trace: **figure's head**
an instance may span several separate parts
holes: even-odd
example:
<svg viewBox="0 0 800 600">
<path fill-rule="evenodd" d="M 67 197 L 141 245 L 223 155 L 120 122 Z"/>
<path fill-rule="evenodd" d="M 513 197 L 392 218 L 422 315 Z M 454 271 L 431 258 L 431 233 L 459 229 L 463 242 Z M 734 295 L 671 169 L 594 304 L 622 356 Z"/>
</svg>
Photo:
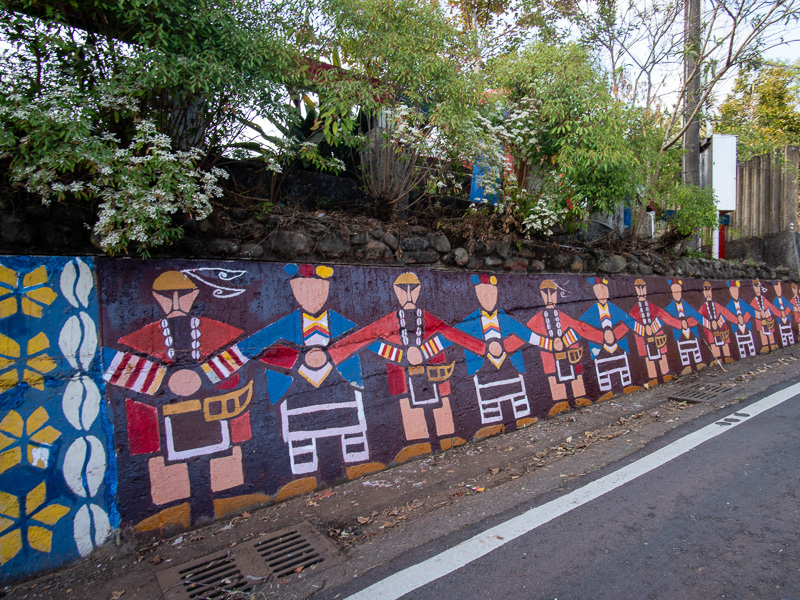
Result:
<svg viewBox="0 0 800 600">
<path fill-rule="evenodd" d="M 673 298 L 676 302 L 680 302 L 682 297 L 682 280 L 668 280 Z"/>
<path fill-rule="evenodd" d="M 558 288 L 556 283 L 552 280 L 546 279 L 540 283 L 540 292 L 545 306 L 551 308 L 555 306 L 557 302 L 557 296 Z"/>
<path fill-rule="evenodd" d="M 164 272 L 155 279 L 152 286 L 152 294 L 165 314 L 169 318 L 183 316 L 187 316 L 190 311 L 199 292 L 195 283 L 183 273 L 174 270 Z"/>
<path fill-rule="evenodd" d="M 472 281 L 475 286 L 475 292 L 478 300 L 482 308 L 487 311 L 492 311 L 496 307 L 498 298 L 497 280 L 495 276 L 490 276 L 485 274 L 477 275 L 472 276 Z"/>
<path fill-rule="evenodd" d="M 728 281 L 727 283 L 729 290 L 731 296 L 734 301 L 738 301 L 739 297 L 740 287 L 741 284 L 740 281 Z"/>
<path fill-rule="evenodd" d="M 756 279 L 755 279 L 753 280 L 752 281 L 752 285 L 754 292 L 755 296 L 761 296 L 762 293 L 760 280 Z"/>
<path fill-rule="evenodd" d="M 712 301 L 713 296 L 712 295 L 712 287 L 710 283 L 711 282 L 705 281 L 703 284 L 703 295 L 706 301 Z"/>
<path fill-rule="evenodd" d="M 640 278 L 637 278 L 634 283 L 635 292 L 639 301 L 643 301 L 646 299 L 647 291 L 646 284 L 644 280 Z"/>
<path fill-rule="evenodd" d="M 796 283 L 792 283 L 791 286 L 793 296 L 797 296 L 798 294 L 798 287 Z"/>
<path fill-rule="evenodd" d="M 312 314 L 320 313 L 327 300 L 330 286 L 328 279 L 333 273 L 333 268 L 326 266 L 315 266 L 308 264 L 297 265 L 293 264 L 287 264 L 284 269 L 287 274 L 293 277 L 290 281 L 290 286 L 295 299 L 303 310 Z"/>
<path fill-rule="evenodd" d="M 410 272 L 406 272 L 401 275 L 394 281 L 393 288 L 397 298 L 400 304 L 403 309 L 412 309 L 416 308 L 416 304 L 421 290 L 419 278 L 414 273 Z"/>
<path fill-rule="evenodd" d="M 777 297 L 782 296 L 782 282 L 777 280 L 773 282 L 773 286 L 776 296 Z"/>
<path fill-rule="evenodd" d="M 601 304 L 605 304 L 609 298 L 608 280 L 604 278 L 592 277 L 589 280 L 596 298 Z"/>
</svg>

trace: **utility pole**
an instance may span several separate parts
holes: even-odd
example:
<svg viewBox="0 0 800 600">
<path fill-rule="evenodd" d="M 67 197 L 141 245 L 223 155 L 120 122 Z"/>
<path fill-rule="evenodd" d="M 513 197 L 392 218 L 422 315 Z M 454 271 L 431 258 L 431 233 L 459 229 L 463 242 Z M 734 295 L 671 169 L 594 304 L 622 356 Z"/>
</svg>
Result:
<svg viewBox="0 0 800 600">
<path fill-rule="evenodd" d="M 700 18 L 701 0 L 685 0 L 684 47 L 684 74 L 686 89 L 686 99 L 684 113 L 684 119 L 689 125 L 684 135 L 684 147 L 686 151 L 683 160 L 683 179 L 685 184 L 699 186 L 700 182 L 699 161 L 700 139 L 700 125 L 699 116 L 690 117 L 700 102 L 700 71 L 698 67 L 699 55 L 699 49 L 701 41 Z"/>
</svg>

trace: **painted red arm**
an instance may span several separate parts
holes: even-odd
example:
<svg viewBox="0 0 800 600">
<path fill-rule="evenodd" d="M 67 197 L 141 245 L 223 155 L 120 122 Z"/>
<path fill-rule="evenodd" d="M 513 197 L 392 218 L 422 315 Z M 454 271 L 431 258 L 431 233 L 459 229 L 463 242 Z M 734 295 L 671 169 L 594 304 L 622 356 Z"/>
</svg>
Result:
<svg viewBox="0 0 800 600">
<path fill-rule="evenodd" d="M 390 313 L 370 324 L 346 336 L 328 348 L 328 353 L 332 361 L 337 365 L 376 340 L 382 339 L 391 343 L 397 337 L 397 322 L 395 313 Z"/>
</svg>

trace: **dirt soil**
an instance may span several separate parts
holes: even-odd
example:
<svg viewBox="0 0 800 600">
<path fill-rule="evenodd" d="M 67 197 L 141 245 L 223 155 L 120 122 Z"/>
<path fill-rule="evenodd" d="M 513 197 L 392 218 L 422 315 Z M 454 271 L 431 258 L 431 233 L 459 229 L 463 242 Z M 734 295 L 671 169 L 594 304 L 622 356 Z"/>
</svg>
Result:
<svg viewBox="0 0 800 600">
<path fill-rule="evenodd" d="M 168 599 L 156 581 L 157 571 L 236 545 L 305 520 L 335 543 L 342 559 L 341 564 L 322 571 L 312 567 L 279 583 L 269 580 L 258 583 L 255 592 L 242 598 L 308 598 L 324 588 L 331 588 L 442 535 L 474 525 L 539 496 L 555 494 L 579 484 L 581 478 L 610 463 L 621 460 L 680 425 L 756 395 L 772 385 L 798 376 L 800 350 L 790 347 L 762 356 L 711 369 L 536 423 L 526 429 L 478 441 L 332 488 L 299 497 L 164 539 L 140 539 L 124 533 L 81 564 L 1 589 L 0 597 L 20 599 Z M 670 399 L 698 383 L 722 385 L 728 390 L 710 402 L 692 403 Z"/>
</svg>

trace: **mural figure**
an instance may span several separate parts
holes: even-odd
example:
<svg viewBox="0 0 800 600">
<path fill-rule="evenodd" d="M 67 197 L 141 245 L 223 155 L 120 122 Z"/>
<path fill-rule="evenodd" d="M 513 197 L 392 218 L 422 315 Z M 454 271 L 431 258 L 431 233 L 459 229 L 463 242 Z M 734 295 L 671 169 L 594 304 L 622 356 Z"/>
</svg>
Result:
<svg viewBox="0 0 800 600">
<path fill-rule="evenodd" d="M 682 368 L 681 375 L 689 374 L 694 368 L 701 370 L 707 366 L 703 361 L 699 341 L 697 325 L 703 322 L 703 316 L 682 299 L 682 280 L 668 280 L 672 294 L 673 300 L 665 309 L 671 316 L 678 320 L 678 326 L 673 326 L 673 335 L 678 347 Z"/>
<path fill-rule="evenodd" d="M 356 324 L 334 311 L 326 308 L 333 269 L 326 266 L 288 264 L 284 271 L 291 277 L 289 284 L 299 308 L 244 339 L 239 345 L 244 356 L 250 359 L 258 357 L 270 368 L 266 371 L 268 396 L 271 404 L 279 403 L 283 441 L 288 445 L 291 470 L 296 475 L 315 473 L 320 469 L 317 442 L 324 438 L 339 438 L 342 460 L 348 465 L 347 474 L 352 478 L 365 473 L 364 468 L 352 469 L 353 465 L 370 459 L 362 394 L 363 383 L 359 356 L 340 363 L 336 369 L 326 351 L 333 339 L 351 330 Z M 290 483 L 292 495 L 315 489 L 317 484 L 316 476 L 309 476 Z M 372 464 L 370 470 L 379 470 L 383 465 Z"/>
<path fill-rule="evenodd" d="M 636 323 L 635 330 L 638 354 L 645 359 L 649 379 L 648 386 L 659 384 L 659 372 L 663 382 L 668 382 L 675 377 L 671 374 L 667 358 L 667 334 L 663 328 L 665 323 L 675 327 L 680 325 L 668 312 L 647 300 L 647 288 L 644 280 L 639 278 L 634 281 L 634 287 L 637 297 L 637 302 L 629 313 Z"/>
<path fill-rule="evenodd" d="M 754 317 L 761 344 L 760 353 L 766 353 L 778 348 L 775 338 L 775 319 L 774 314 L 778 312 L 776 308 L 762 294 L 767 290 L 762 288 L 760 280 L 754 279 L 752 283 L 754 293 L 754 297 L 750 304 L 754 311 Z"/>
<path fill-rule="evenodd" d="M 481 308 L 467 316 L 457 327 L 474 338 L 483 339 L 486 345 L 485 354 L 478 354 L 466 349 L 464 350 L 468 375 L 472 377 L 483 427 L 475 435 L 476 439 L 503 432 L 503 403 L 507 403 L 514 416 L 518 428 L 525 427 L 533 423 L 534 419 L 530 417 L 531 410 L 524 378 L 525 367 L 522 353 L 517 350 L 526 343 L 538 345 L 540 337 L 497 307 L 498 293 L 496 276 L 472 275 L 475 292 Z"/>
<path fill-rule="evenodd" d="M 782 296 L 782 286 L 780 281 L 773 281 L 772 283 L 775 294 L 775 301 L 772 303 L 776 310 L 776 315 L 778 318 L 778 326 L 782 347 L 794 344 L 794 339 L 791 316 L 793 311 L 791 303 L 786 301 Z"/>
<path fill-rule="evenodd" d="M 155 505 L 162 506 L 192 496 L 187 460 L 209 455 L 210 486 L 213 493 L 243 485 L 242 454 L 240 444 L 252 438 L 248 409 L 253 391 L 253 381 L 240 386 L 239 377 L 228 377 L 247 360 L 232 343 L 242 333 L 240 329 L 218 321 L 193 314 L 193 306 L 201 290 L 183 273 L 175 270 L 162 272 L 152 283 L 152 295 L 164 314 L 162 318 L 120 338 L 116 343 L 129 349 L 125 351 L 104 350 L 106 369 L 103 377 L 109 384 L 125 388 L 133 397 L 126 399 L 125 407 L 131 455 L 157 453 L 148 462 L 151 498 Z M 163 511 L 182 522 L 185 518 L 180 512 Z M 212 353 L 223 350 L 216 360 L 204 363 Z M 163 426 L 166 449 L 162 448 L 159 424 Z M 208 382 L 220 384 L 214 388 Z"/>
<path fill-rule="evenodd" d="M 585 324 L 557 309 L 558 285 L 552 280 L 548 279 L 541 282 L 539 288 L 545 307 L 529 320 L 528 327 L 540 336 L 541 357 L 544 372 L 547 376 L 551 394 L 554 404 L 549 412 L 550 416 L 569 410 L 568 387 L 576 407 L 590 405 L 591 401 L 586 398 L 582 364 L 583 350 L 579 342 L 579 335 L 592 331 Z"/>
<path fill-rule="evenodd" d="M 715 361 L 719 361 L 724 356 L 725 362 L 733 362 L 730 353 L 730 332 L 725 321 L 733 321 L 733 315 L 729 314 L 726 308 L 713 301 L 713 290 L 710 282 L 704 281 L 703 286 L 704 303 L 698 311 L 702 315 L 706 341 L 714 356 Z"/>
<path fill-rule="evenodd" d="M 597 302 L 584 312 L 579 320 L 595 329 L 594 331 L 585 328 L 583 336 L 590 340 L 590 349 L 594 362 L 600 390 L 606 393 L 599 397 L 598 401 L 614 398 L 613 385 L 613 376 L 616 375 L 625 394 L 641 388 L 632 384 L 632 378 L 628 355 L 629 350 L 626 335 L 628 330 L 635 330 L 636 323 L 633 318 L 609 300 L 608 280 L 604 278 L 590 277 L 589 282 L 593 289 Z"/>
<path fill-rule="evenodd" d="M 737 346 L 740 358 L 746 358 L 749 356 L 755 356 L 756 352 L 752 332 L 752 327 L 750 321 L 754 316 L 755 312 L 750 305 L 740 299 L 740 287 L 741 285 L 739 281 L 727 281 L 731 299 L 726 306 L 729 316 L 730 323 Z"/>
<path fill-rule="evenodd" d="M 798 287 L 796 283 L 791 283 L 792 294 L 791 305 L 798 331 L 798 336 L 800 336 L 800 292 L 798 292 Z"/>
<path fill-rule="evenodd" d="M 410 443 L 395 456 L 395 462 L 403 462 L 415 456 L 432 452 L 431 440 L 438 439 L 442 450 L 465 442 L 462 438 L 453 438 L 455 430 L 450 400 L 451 387 L 449 382 L 455 363 L 447 363 L 445 349 L 454 343 L 477 355 L 484 356 L 486 349 L 485 343 L 449 325 L 418 306 L 421 289 L 420 280 L 413 272 L 405 272 L 395 279 L 393 289 L 400 307 L 369 325 L 337 342 L 331 349 L 331 358 L 337 364 L 365 347 L 386 360 L 387 382 L 390 394 L 399 401 L 406 442 Z"/>
</svg>

